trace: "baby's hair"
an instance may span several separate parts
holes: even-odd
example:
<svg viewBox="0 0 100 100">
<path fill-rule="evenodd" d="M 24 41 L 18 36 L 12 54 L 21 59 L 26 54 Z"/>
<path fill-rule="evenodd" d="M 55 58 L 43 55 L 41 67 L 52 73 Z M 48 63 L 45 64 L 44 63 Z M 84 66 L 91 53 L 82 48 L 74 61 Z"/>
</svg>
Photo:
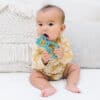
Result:
<svg viewBox="0 0 100 100">
<path fill-rule="evenodd" d="M 65 19 L 65 15 L 63 10 L 59 7 L 55 5 L 51 5 L 49 4 L 44 6 L 38 11 L 45 11 L 49 9 L 56 8 L 54 9 L 58 10 L 59 14 L 60 12 L 61 18 L 61 22 L 64 23 Z"/>
</svg>

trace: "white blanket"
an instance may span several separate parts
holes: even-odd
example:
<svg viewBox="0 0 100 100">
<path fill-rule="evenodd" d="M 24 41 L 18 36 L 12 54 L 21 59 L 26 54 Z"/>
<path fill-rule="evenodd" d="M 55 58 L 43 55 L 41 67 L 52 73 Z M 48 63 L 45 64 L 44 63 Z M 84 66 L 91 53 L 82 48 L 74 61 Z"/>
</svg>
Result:
<svg viewBox="0 0 100 100">
<path fill-rule="evenodd" d="M 1 73 L 0 76 L 0 100 L 22 100 L 20 99 L 25 100 L 100 100 L 100 82 L 99 78 L 100 74 L 100 70 L 99 69 L 95 70 L 96 69 L 92 70 L 93 69 L 89 70 L 82 70 L 81 73 L 80 81 L 78 85 L 81 90 L 81 93 L 79 94 L 72 93 L 66 90 L 65 91 L 65 87 L 66 81 L 65 80 L 55 81 L 50 83 L 57 89 L 57 93 L 52 96 L 46 98 L 45 96 L 45 98 L 41 97 L 40 92 L 39 90 L 31 86 L 31 84 L 29 82 L 29 73 Z"/>
</svg>

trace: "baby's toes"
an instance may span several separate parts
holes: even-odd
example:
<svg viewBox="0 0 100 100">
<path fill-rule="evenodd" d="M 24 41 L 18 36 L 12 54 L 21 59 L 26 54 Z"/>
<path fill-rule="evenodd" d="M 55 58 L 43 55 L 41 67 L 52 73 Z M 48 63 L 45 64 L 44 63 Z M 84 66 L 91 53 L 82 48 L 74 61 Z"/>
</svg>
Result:
<svg viewBox="0 0 100 100">
<path fill-rule="evenodd" d="M 46 92 L 47 91 L 43 90 L 41 92 L 42 97 L 45 97 L 46 96 Z"/>
<path fill-rule="evenodd" d="M 79 88 L 75 88 L 75 92 L 74 90 L 75 93 L 80 93 L 80 89 Z"/>
<path fill-rule="evenodd" d="M 45 89 L 41 91 L 42 96 L 45 97 L 53 95 L 56 91 L 56 89 L 50 88 L 49 89 Z"/>
</svg>

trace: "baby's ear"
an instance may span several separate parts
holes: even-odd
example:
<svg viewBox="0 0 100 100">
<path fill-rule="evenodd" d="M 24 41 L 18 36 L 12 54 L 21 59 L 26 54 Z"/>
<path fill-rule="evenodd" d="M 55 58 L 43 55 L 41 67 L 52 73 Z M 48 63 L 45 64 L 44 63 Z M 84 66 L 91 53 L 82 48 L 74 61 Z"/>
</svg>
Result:
<svg viewBox="0 0 100 100">
<path fill-rule="evenodd" d="M 62 24 L 61 29 L 62 33 L 64 31 L 66 27 L 65 24 Z"/>
</svg>

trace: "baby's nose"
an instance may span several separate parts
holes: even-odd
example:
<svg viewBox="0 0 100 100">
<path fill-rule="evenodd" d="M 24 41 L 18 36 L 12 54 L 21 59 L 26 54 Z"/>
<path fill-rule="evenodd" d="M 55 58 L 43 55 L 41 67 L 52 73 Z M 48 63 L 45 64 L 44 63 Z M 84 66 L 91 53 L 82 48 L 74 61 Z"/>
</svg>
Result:
<svg viewBox="0 0 100 100">
<path fill-rule="evenodd" d="M 43 30 L 47 30 L 48 28 L 45 24 L 43 27 Z"/>
</svg>

